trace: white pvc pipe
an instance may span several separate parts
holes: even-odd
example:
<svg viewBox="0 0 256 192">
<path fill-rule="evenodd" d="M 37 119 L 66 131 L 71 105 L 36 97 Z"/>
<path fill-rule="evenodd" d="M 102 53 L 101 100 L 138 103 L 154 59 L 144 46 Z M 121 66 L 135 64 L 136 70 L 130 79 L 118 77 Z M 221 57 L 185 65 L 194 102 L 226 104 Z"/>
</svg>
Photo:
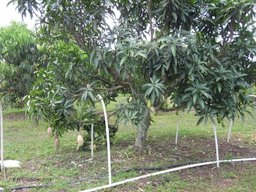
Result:
<svg viewBox="0 0 256 192">
<path fill-rule="evenodd" d="M 93 150 L 94 142 L 94 125 L 92 122 L 91 127 L 91 156 L 93 159 L 94 155 L 94 148 Z"/>
<path fill-rule="evenodd" d="M 175 144 L 176 146 L 178 144 L 178 140 L 179 130 L 179 126 L 181 115 L 180 113 L 176 124 L 176 131 Z"/>
<path fill-rule="evenodd" d="M 109 182 L 109 186 L 112 182 L 112 178 L 111 167 L 111 162 L 110 147 L 109 129 L 108 125 L 108 121 L 106 109 L 105 104 L 101 96 L 101 95 L 98 94 L 98 97 L 102 105 L 105 121 L 106 133 L 107 145 L 107 149 L 108 165 L 108 170 Z"/>
<path fill-rule="evenodd" d="M 233 124 L 233 120 L 231 119 L 230 118 L 229 127 L 227 141 L 227 143 L 229 143 L 231 135 L 231 132 Z"/>
<path fill-rule="evenodd" d="M 217 167 L 219 167 L 219 149 L 218 144 L 217 131 L 216 126 L 214 121 L 213 123 L 213 129 L 215 141 L 216 155 L 216 159 Z"/>
<path fill-rule="evenodd" d="M 1 126 L 0 124 L 1 134 L 1 150 L 0 148 L 1 152 L 1 172 L 4 172 L 4 149 L 3 144 L 4 146 L 3 139 L 3 114 L 2 103 L 0 103 L 0 122 Z"/>
<path fill-rule="evenodd" d="M 175 144 L 176 146 L 178 144 L 178 140 L 179 128 L 179 119 L 176 124 L 176 131 Z"/>
<path fill-rule="evenodd" d="M 183 166 L 169 169 L 152 173 L 136 177 L 113 183 L 108 185 L 98 186 L 100 187 L 92 188 L 87 190 L 79 191 L 82 192 L 91 192 L 105 189 L 123 184 L 130 182 L 136 181 L 140 179 L 146 178 L 151 176 L 155 176 L 167 173 L 173 172 L 190 168 L 205 166 L 215 164 L 218 162 L 216 161 L 211 161 L 209 162 L 205 162 L 193 164 Z M 240 159 L 224 160 L 220 160 L 219 163 L 239 162 L 250 161 L 256 161 L 256 158 L 243 158 L 245 159 Z"/>
</svg>

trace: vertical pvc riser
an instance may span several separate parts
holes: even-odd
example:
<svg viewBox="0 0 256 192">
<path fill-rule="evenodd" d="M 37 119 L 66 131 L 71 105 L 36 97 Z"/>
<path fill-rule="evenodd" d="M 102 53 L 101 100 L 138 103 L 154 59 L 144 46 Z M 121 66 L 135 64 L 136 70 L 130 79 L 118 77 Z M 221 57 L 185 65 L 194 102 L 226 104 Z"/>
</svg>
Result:
<svg viewBox="0 0 256 192">
<path fill-rule="evenodd" d="M 106 132 L 107 144 L 107 148 L 108 164 L 108 168 L 109 182 L 109 186 L 112 182 L 112 178 L 111 167 L 111 162 L 110 147 L 109 129 L 108 125 L 108 121 L 106 109 L 105 104 L 101 96 L 99 94 L 98 97 L 102 105 L 105 121 Z"/>
<path fill-rule="evenodd" d="M 1 134 L 1 172 L 4 172 L 4 156 L 3 153 L 4 155 L 3 143 L 4 145 L 3 140 L 3 112 L 2 105 L 0 102 L 0 122 L 1 126 L 0 124 Z"/>
<path fill-rule="evenodd" d="M 179 121 L 181 120 L 178 120 L 176 124 L 176 132 L 175 145 L 179 144 L 178 143 L 179 127 Z"/>
<path fill-rule="evenodd" d="M 94 155 L 94 148 L 93 150 L 94 142 L 94 124 L 91 124 L 91 156 L 93 159 Z"/>
<path fill-rule="evenodd" d="M 229 123 L 229 128 L 228 132 L 227 143 L 229 143 L 230 142 L 231 132 L 233 124 L 233 120 L 231 119 Z"/>
<path fill-rule="evenodd" d="M 219 166 L 219 149 L 218 144 L 217 131 L 215 123 L 213 121 L 213 129 L 215 142 L 216 154 L 216 162 L 218 168 Z"/>
<path fill-rule="evenodd" d="M 179 125 L 181 118 L 181 113 L 179 113 L 179 115 L 176 125 L 176 131 L 175 144 L 176 146 L 178 143 L 179 129 Z"/>
</svg>

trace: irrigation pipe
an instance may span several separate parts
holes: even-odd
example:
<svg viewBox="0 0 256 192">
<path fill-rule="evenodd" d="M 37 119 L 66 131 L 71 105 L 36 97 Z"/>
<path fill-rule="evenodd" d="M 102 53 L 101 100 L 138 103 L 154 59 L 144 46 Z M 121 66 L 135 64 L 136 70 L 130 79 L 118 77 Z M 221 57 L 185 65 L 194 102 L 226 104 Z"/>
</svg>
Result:
<svg viewBox="0 0 256 192">
<path fill-rule="evenodd" d="M 178 139 L 179 127 L 179 122 L 177 122 L 176 127 L 176 132 L 175 145 L 179 144 L 178 143 Z"/>
<path fill-rule="evenodd" d="M 219 167 L 219 148 L 218 144 L 217 131 L 215 122 L 213 120 L 213 129 L 215 141 L 216 156 L 216 159 L 217 167 Z"/>
<path fill-rule="evenodd" d="M 216 161 L 212 161 L 208 162 L 205 162 L 193 164 L 188 165 L 174 168 L 165 170 L 152 173 L 136 177 L 128 179 L 110 184 L 97 187 L 86 190 L 80 191 L 81 192 L 91 192 L 105 189 L 120 185 L 130 182 L 132 182 L 149 177 L 163 174 L 173 172 L 190 168 L 192 168 L 204 166 L 215 164 L 218 162 Z M 256 158 L 245 158 L 241 159 L 237 159 L 225 160 L 220 160 L 219 163 L 226 163 L 239 162 L 252 161 L 256 161 Z"/>
<path fill-rule="evenodd" d="M 106 132 L 107 146 L 107 151 L 108 167 L 108 171 L 109 181 L 109 185 L 111 185 L 112 181 L 111 165 L 111 161 L 110 146 L 109 130 L 108 124 L 108 120 L 105 104 L 101 96 L 101 95 L 98 94 L 98 97 L 102 105 L 105 121 Z"/>
<path fill-rule="evenodd" d="M 229 143 L 231 135 L 231 132 L 233 124 L 233 120 L 231 119 L 230 118 L 229 127 L 227 141 L 227 143 Z"/>
<path fill-rule="evenodd" d="M 179 130 L 179 126 L 181 115 L 180 113 L 179 116 L 179 117 L 176 124 L 176 131 L 175 144 L 176 146 L 178 144 L 178 140 Z"/>
<path fill-rule="evenodd" d="M 38 188 L 44 188 L 52 186 L 52 184 L 45 184 L 47 185 L 42 184 L 40 185 L 31 185 L 21 186 L 13 187 L 9 190 L 16 190 L 14 191 L 19 190 L 25 189 Z"/>
<path fill-rule="evenodd" d="M 94 125 L 92 122 L 91 127 L 91 158 L 95 157 L 94 156 L 94 148 L 93 150 L 94 142 Z"/>
</svg>

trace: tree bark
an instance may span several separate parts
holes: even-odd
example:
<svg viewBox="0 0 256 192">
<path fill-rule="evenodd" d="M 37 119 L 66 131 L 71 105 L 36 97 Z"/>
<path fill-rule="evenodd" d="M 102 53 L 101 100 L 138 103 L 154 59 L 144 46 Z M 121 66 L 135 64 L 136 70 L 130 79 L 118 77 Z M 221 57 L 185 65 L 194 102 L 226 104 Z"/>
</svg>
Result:
<svg viewBox="0 0 256 192">
<path fill-rule="evenodd" d="M 145 113 L 145 115 L 144 113 L 142 124 L 141 122 L 138 126 L 137 135 L 135 142 L 135 149 L 140 152 L 143 152 L 146 146 L 146 144 L 147 132 L 150 125 L 150 111 L 147 107 Z"/>
</svg>

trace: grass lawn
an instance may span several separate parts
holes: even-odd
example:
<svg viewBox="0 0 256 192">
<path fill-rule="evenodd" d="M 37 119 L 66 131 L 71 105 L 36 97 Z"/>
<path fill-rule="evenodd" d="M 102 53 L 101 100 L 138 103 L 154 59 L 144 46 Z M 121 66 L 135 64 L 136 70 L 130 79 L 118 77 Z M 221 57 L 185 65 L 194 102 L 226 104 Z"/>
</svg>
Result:
<svg viewBox="0 0 256 192">
<path fill-rule="evenodd" d="M 61 192 L 70 191 L 79 191 L 106 184 L 108 183 L 107 172 L 106 150 L 104 146 L 98 146 L 93 161 L 90 161 L 90 151 L 76 151 L 76 132 L 69 132 L 64 134 L 60 141 L 60 148 L 57 152 L 53 145 L 53 138 L 48 136 L 46 131 L 47 125 L 42 121 L 37 128 L 31 121 L 25 119 L 23 111 L 15 111 L 6 111 L 4 117 L 4 151 L 5 159 L 13 159 L 22 161 L 21 169 L 13 169 L 7 170 L 7 180 L 4 180 L 2 173 L 0 176 L 0 186 L 5 188 L 5 191 L 16 189 L 12 191 L 57 191 Z M 133 144 L 136 133 L 136 129 L 130 125 L 120 126 L 118 133 L 113 142 L 111 154 L 113 175 L 113 181 L 120 181 L 124 179 L 133 177 L 152 172 L 155 170 L 162 170 L 168 167 L 187 163 L 214 160 L 215 156 L 215 149 L 213 137 L 212 128 L 210 124 L 195 125 L 197 120 L 192 113 L 184 113 L 181 118 L 180 123 L 180 134 L 178 146 L 175 145 L 175 135 L 176 123 L 179 117 L 174 113 L 170 112 L 168 113 L 160 113 L 153 117 L 153 121 L 149 131 L 147 148 L 144 154 L 136 154 L 133 149 Z M 153 192 L 157 191 L 176 192 L 204 191 L 213 192 L 222 191 L 239 192 L 252 192 L 256 190 L 256 162 L 242 162 L 244 163 L 226 164 L 222 164 L 218 170 L 215 166 L 211 166 L 189 169 L 163 175 L 140 180 L 136 182 L 123 185 L 104 191 L 140 191 Z M 256 157 L 256 123 L 254 119 L 248 116 L 245 122 L 235 121 L 232 133 L 231 141 L 228 145 L 226 141 L 228 122 L 225 123 L 225 127 L 218 126 L 218 131 L 220 146 L 220 159 L 226 159 L 246 157 Z M 39 186 L 36 188 L 18 188 L 25 186 Z"/>
</svg>

